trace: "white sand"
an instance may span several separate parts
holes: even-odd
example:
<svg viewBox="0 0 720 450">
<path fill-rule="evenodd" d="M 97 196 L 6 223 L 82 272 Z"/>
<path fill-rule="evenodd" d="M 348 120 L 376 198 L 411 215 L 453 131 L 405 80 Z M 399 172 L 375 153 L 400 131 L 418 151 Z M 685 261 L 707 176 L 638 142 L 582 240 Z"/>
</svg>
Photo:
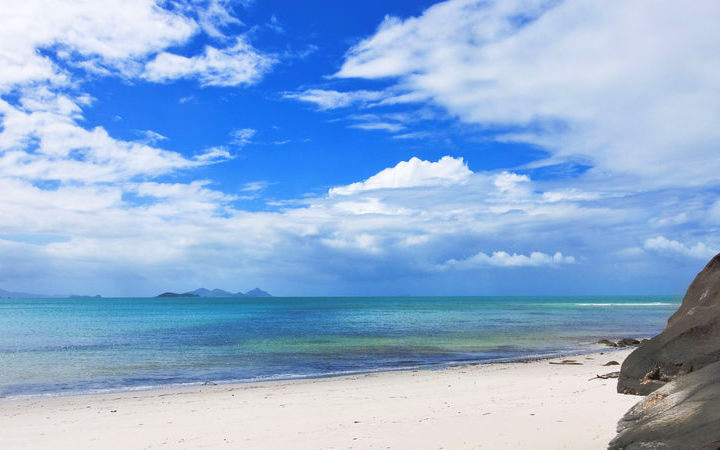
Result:
<svg viewBox="0 0 720 450">
<path fill-rule="evenodd" d="M 616 379 L 587 381 L 595 375 L 619 370 L 618 366 L 601 367 L 610 360 L 621 361 L 630 351 L 623 351 L 571 357 L 584 365 L 551 365 L 548 361 L 468 366 L 445 369 L 396 372 L 323 379 L 196 387 L 116 394 L 24 398 L 0 400 L 0 448 L 96 449 L 185 448 L 396 448 L 583 449 L 604 449 L 615 433 L 615 423 L 640 397 L 615 394 Z"/>
</svg>

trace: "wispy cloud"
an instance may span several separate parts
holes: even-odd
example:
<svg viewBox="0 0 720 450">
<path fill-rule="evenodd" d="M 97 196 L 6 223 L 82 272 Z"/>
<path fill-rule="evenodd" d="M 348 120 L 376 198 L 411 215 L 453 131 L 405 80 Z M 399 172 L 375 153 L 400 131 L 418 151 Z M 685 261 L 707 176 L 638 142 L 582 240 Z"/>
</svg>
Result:
<svg viewBox="0 0 720 450">
<path fill-rule="evenodd" d="M 414 132 L 405 133 L 392 136 L 393 139 L 405 140 L 420 139 L 424 139 L 432 137 L 434 135 L 430 132 L 424 131 L 416 131 Z"/>
<path fill-rule="evenodd" d="M 241 189 L 242 192 L 257 192 L 266 189 L 269 183 L 266 181 L 253 181 L 255 182 L 251 182 L 245 183 Z"/>
<path fill-rule="evenodd" d="M 157 7 L 152 2 L 139 2 L 131 4 L 120 0 L 75 4 L 61 3 L 48 7 L 45 1 L 29 0 L 21 2 L 11 2 L 3 6 L 3 17 L 0 38 L 0 91 L 35 82 L 68 85 L 71 81 L 71 75 L 60 66 L 65 64 L 76 67 L 95 68 L 102 74 L 129 76 L 136 74 L 146 58 L 168 47 L 181 44 L 197 33 L 199 28 L 192 18 Z M 58 49 L 53 59 L 39 52 L 40 48 Z"/>
<path fill-rule="evenodd" d="M 242 38 L 238 38 L 233 46 L 221 49 L 210 46 L 206 46 L 202 54 L 191 57 L 187 57 L 166 52 L 162 52 L 146 65 L 143 77 L 149 81 L 164 82 L 182 78 L 197 78 L 203 86 L 229 86 L 250 85 L 256 83 L 277 61 L 273 56 L 260 53 L 251 46 Z"/>
<path fill-rule="evenodd" d="M 286 92 L 282 94 L 284 98 L 310 103 L 315 105 L 322 110 L 326 110 L 347 107 L 354 104 L 362 104 L 379 100 L 385 97 L 385 93 L 378 91 L 374 91 L 362 90 L 343 92 L 335 90 L 317 89 L 306 89 L 306 90 L 295 92 Z"/>
<path fill-rule="evenodd" d="M 280 294 L 413 291 L 422 294 L 446 285 L 460 293 L 484 293 L 516 288 L 518 277 L 551 290 L 546 279 L 559 275 L 599 290 L 637 285 L 672 291 L 671 281 L 658 288 L 658 272 L 685 283 L 672 267 L 680 257 L 698 265 L 720 247 L 717 229 L 720 207 L 717 197 L 718 100 L 717 57 L 717 4 L 703 1 L 682 4 L 555 2 L 442 2 L 411 19 L 388 18 L 372 36 L 350 49 L 336 78 L 382 80 L 383 90 L 301 89 L 281 95 L 324 111 L 348 125 L 387 131 L 394 139 L 422 139 L 428 131 L 419 112 L 429 104 L 484 130 L 500 125 L 507 132 L 499 138 L 535 143 L 553 155 L 554 161 L 580 160 L 595 166 L 584 175 L 560 180 L 536 175 L 531 169 L 482 170 L 483 164 L 451 155 L 430 159 L 426 152 L 361 166 L 362 175 L 333 174 L 310 194 L 291 194 L 271 202 L 253 201 L 249 211 L 237 205 L 244 198 L 257 199 L 273 180 L 273 172 L 249 172 L 268 181 L 197 180 L 193 169 L 229 160 L 232 146 L 175 150 L 155 130 L 137 138 L 120 138 L 110 131 L 130 119 L 130 112 L 119 111 L 126 119 L 108 128 L 90 125 L 86 112 L 93 101 L 83 90 L 83 76 L 118 77 L 132 83 L 190 81 L 189 85 L 239 87 L 255 84 L 278 63 L 279 56 L 262 51 L 237 33 L 236 3 L 212 0 L 166 8 L 154 2 L 108 1 L 46 4 L 40 0 L 5 3 L 0 30 L 0 235 L 0 283 L 53 284 L 60 290 L 117 285 L 114 294 L 143 294 L 189 280 L 264 280 L 276 283 Z M 235 130 L 232 145 L 242 147 L 257 141 L 254 128 Z M 18 241 L 2 238 L 16 234 L 54 236 L 53 240 Z M 192 40 L 201 34 L 210 39 L 199 51 Z M 325 174 L 332 166 L 321 160 L 314 169 Z M 588 262 L 599 276 L 587 277 Z M 349 86 L 335 78 L 331 86 Z M 311 162 L 297 170 L 314 170 Z"/>
<path fill-rule="evenodd" d="M 252 138 L 256 135 L 257 130 L 250 128 L 244 128 L 235 130 L 231 133 L 232 143 L 237 146 L 242 148 L 252 142 Z"/>
<path fill-rule="evenodd" d="M 391 132 L 396 132 L 404 129 L 406 127 L 404 125 L 396 123 L 384 122 L 362 122 L 349 125 L 350 128 L 354 128 L 366 130 L 379 130 Z"/>
<path fill-rule="evenodd" d="M 286 31 L 279 19 L 277 18 L 275 14 L 273 14 L 265 25 L 268 28 L 273 31 L 277 33 L 282 34 L 286 33 Z"/>
<path fill-rule="evenodd" d="M 143 143 L 154 144 L 168 139 L 167 137 L 161 134 L 151 130 L 143 130 L 139 132 L 143 137 Z"/>
<path fill-rule="evenodd" d="M 236 196 L 225 194 L 210 182 L 169 183 L 155 180 L 136 182 L 124 177 L 120 183 L 63 184 L 53 189 L 39 189 L 27 175 L 7 176 L 12 163 L 4 159 L 0 188 L 7 195 L 0 197 L 0 228 L 6 232 L 36 233 L 63 237 L 54 242 L 40 244 L 0 243 L 2 255 L 34 255 L 31 259 L 13 258 L 16 277 L 53 273 L 68 276 L 65 266 L 97 278 L 111 277 L 107 267 L 173 283 L 201 273 L 215 280 L 240 277 L 266 280 L 282 278 L 287 293 L 332 292 L 338 285 L 324 285 L 319 279 L 329 276 L 342 281 L 342 286 L 364 286 L 374 280 L 408 276 L 420 290 L 442 280 L 452 280 L 461 292 L 478 292 L 466 272 L 501 271 L 492 277 L 510 284 L 520 270 L 525 278 L 547 270 L 562 273 L 603 257 L 607 252 L 629 247 L 646 229 L 651 211 L 628 209 L 629 198 L 603 195 L 604 204 L 582 201 L 581 190 L 550 202 L 544 194 L 554 189 L 525 175 L 509 172 L 472 172 L 462 159 L 448 156 L 435 161 L 410 158 L 358 182 L 333 187 L 326 193 L 277 203 L 272 211 L 249 212 L 236 208 L 235 200 L 255 198 L 269 183 L 262 180 L 241 185 Z M 644 258 L 652 258 L 656 252 L 677 251 L 700 257 L 720 242 L 706 235 L 703 245 L 688 246 L 668 238 L 648 237 Z M 615 268 L 619 278 L 639 256 L 622 254 L 607 267 Z M 693 203 L 679 194 L 675 203 L 662 205 L 696 217 Z M 652 267 L 652 280 L 662 257 Z M 645 276 L 635 268 L 633 278 Z M 207 151 L 221 156 L 221 149 Z"/>
<path fill-rule="evenodd" d="M 335 78 L 394 80 L 395 101 L 424 101 L 440 106 L 465 122 L 491 127 L 512 127 L 506 139 L 536 144 L 552 153 L 552 164 L 564 160 L 588 161 L 594 166 L 589 173 L 632 176 L 645 185 L 682 186 L 717 185 L 720 162 L 716 152 L 720 142 L 720 94 L 720 79 L 706 75 L 716 73 L 720 52 L 720 35 L 716 29 L 720 8 L 715 1 L 700 1 L 657 8 L 645 1 L 609 4 L 600 2 L 502 1 L 483 2 L 452 0 L 435 4 L 418 17 L 403 19 L 387 16 L 375 33 L 351 48 Z"/>
<path fill-rule="evenodd" d="M 197 10 L 198 23 L 205 33 L 213 37 L 222 39 L 227 38 L 225 31 L 229 26 L 243 24 L 233 13 L 230 0 L 209 0 L 205 2 L 199 2 L 195 5 L 199 6 Z"/>
</svg>

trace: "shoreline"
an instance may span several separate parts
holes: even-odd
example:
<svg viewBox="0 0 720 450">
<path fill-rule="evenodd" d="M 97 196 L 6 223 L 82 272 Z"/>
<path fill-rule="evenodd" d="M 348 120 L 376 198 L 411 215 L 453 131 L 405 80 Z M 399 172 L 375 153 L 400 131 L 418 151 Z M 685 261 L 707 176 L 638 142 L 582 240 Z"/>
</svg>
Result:
<svg viewBox="0 0 720 450">
<path fill-rule="evenodd" d="M 176 448 L 218 447 L 233 444 L 253 448 L 384 448 L 388 446 L 395 448 L 515 448 L 529 446 L 536 448 L 604 448 L 614 435 L 616 420 L 641 397 L 615 394 L 615 380 L 590 379 L 596 375 L 618 370 L 620 366 L 602 366 L 609 360 L 621 361 L 635 348 L 609 349 L 574 356 L 579 365 L 549 364 L 571 357 L 566 356 L 528 361 L 457 365 L 443 368 L 401 370 L 318 378 L 190 386 L 115 393 L 7 398 L 0 400 L 0 420 L 4 423 L 0 444 L 4 448 L 149 448 L 157 446 Z"/>
<path fill-rule="evenodd" d="M 299 375 L 287 374 L 257 378 L 212 380 L 171 383 L 163 383 L 133 386 L 103 388 L 84 390 L 70 390 L 40 393 L 0 395 L 0 403 L 7 401 L 40 398 L 48 398 L 119 394 L 158 391 L 198 387 L 213 386 L 252 385 L 259 383 L 330 379 L 353 376 L 423 370 L 424 371 L 441 370 L 458 367 L 503 364 L 518 364 L 562 358 L 621 351 L 627 349 L 631 349 L 635 347 L 605 347 L 600 344 L 579 344 L 579 347 L 586 345 L 593 348 L 569 350 L 545 353 L 534 354 L 517 358 L 513 357 L 478 360 L 473 359 L 444 362 L 430 362 L 413 366 L 386 367 L 353 371 L 333 372 L 317 374 Z"/>
</svg>

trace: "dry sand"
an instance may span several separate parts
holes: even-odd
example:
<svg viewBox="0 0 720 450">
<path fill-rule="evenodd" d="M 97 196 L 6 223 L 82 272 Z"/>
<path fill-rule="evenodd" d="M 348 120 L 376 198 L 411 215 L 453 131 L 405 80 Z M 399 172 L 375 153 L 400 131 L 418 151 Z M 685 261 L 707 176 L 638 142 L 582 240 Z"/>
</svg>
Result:
<svg viewBox="0 0 720 450">
<path fill-rule="evenodd" d="M 45 397 L 0 400 L 0 448 L 80 449 L 203 448 L 351 448 L 436 449 L 477 448 L 500 449 L 604 449 L 615 433 L 615 423 L 640 397 L 615 394 L 616 380 L 588 379 L 596 375 L 618 370 L 618 366 L 601 366 L 611 360 L 622 361 L 630 349 L 570 357 L 583 365 L 554 365 L 555 360 L 456 367 L 437 370 L 406 371 L 321 379 L 178 388 L 116 394 Z"/>
</svg>

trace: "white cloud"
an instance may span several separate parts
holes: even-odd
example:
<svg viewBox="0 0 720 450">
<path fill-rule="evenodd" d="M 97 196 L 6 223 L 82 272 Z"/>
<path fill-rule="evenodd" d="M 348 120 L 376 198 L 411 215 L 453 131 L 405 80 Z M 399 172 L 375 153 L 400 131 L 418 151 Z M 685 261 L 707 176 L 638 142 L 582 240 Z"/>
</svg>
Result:
<svg viewBox="0 0 720 450">
<path fill-rule="evenodd" d="M 341 200 L 333 204 L 332 208 L 343 213 L 354 215 L 374 214 L 396 216 L 412 214 L 414 210 L 385 203 L 379 198 L 368 197 L 366 198 L 349 200 L 345 201 Z"/>
<path fill-rule="evenodd" d="M 163 135 L 152 130 L 143 130 L 139 133 L 144 136 L 144 141 L 149 144 L 153 144 L 169 139 Z"/>
<path fill-rule="evenodd" d="M 432 137 L 432 133 L 423 131 L 419 131 L 417 132 L 410 132 L 392 136 L 393 139 L 407 140 L 414 139 L 423 139 L 427 138 Z"/>
<path fill-rule="evenodd" d="M 275 58 L 257 51 L 242 38 L 238 38 L 233 46 L 222 49 L 206 46 L 202 55 L 188 57 L 166 52 L 162 52 L 146 65 L 143 77 L 149 81 L 160 82 L 166 82 L 182 78 L 197 78 L 203 86 L 234 86 L 255 84 L 276 62 Z"/>
<path fill-rule="evenodd" d="M 404 129 L 406 127 L 398 123 L 380 122 L 362 122 L 360 123 L 353 124 L 349 127 L 365 130 L 379 130 L 391 132 L 396 132 Z"/>
<path fill-rule="evenodd" d="M 712 204 L 707 213 L 707 218 L 711 223 L 716 224 L 720 223 L 720 200 L 717 200 Z"/>
<path fill-rule="evenodd" d="M 324 110 L 341 108 L 356 104 L 364 104 L 379 100 L 385 97 L 384 92 L 361 90 L 346 92 L 342 92 L 334 90 L 314 89 L 307 89 L 307 90 L 296 92 L 286 92 L 282 94 L 284 98 L 315 104 L 319 109 Z"/>
<path fill-rule="evenodd" d="M 503 172 L 496 177 L 494 181 L 495 186 L 502 192 L 508 192 L 516 190 L 519 184 L 529 182 L 530 178 L 526 175 L 519 175 L 515 173 L 507 172 Z"/>
<path fill-rule="evenodd" d="M 249 280 L 285 294 L 335 292 L 357 283 L 376 286 L 379 280 L 412 280 L 413 287 L 445 282 L 462 271 L 489 268 L 516 269 L 494 271 L 492 276 L 509 284 L 518 272 L 531 267 L 534 274 L 550 268 L 554 274 L 564 274 L 589 262 L 601 268 L 603 255 L 632 246 L 638 234 L 646 231 L 651 212 L 640 213 L 626 206 L 627 198 L 608 197 L 605 206 L 571 198 L 551 203 L 545 199 L 546 185 L 523 175 L 508 172 L 472 173 L 460 158 L 445 157 L 436 162 L 413 159 L 381 171 L 362 182 L 334 188 L 328 194 L 292 200 L 266 210 L 243 211 L 234 202 L 252 197 L 266 186 L 264 181 L 241 186 L 237 195 L 227 195 L 207 181 L 169 183 L 117 175 L 113 183 L 83 181 L 43 187 L 43 181 L 8 175 L 0 176 L 0 230 L 7 235 L 18 233 L 58 236 L 53 243 L 0 246 L 0 254 L 5 256 L 21 252 L 34 258 L 0 258 L 0 282 L 15 289 L 24 285 L 17 280 L 42 278 L 56 286 L 94 286 L 109 295 L 108 279 L 132 273 L 131 292 L 116 288 L 117 294 L 148 294 L 157 289 Z M 654 261 L 652 251 L 641 255 L 619 254 L 609 265 L 622 268 L 625 261 Z M 680 195 L 676 201 L 662 206 L 680 212 L 692 203 Z M 487 252 L 487 248 L 514 250 Z M 460 292 L 478 292 L 467 286 Z"/>
<path fill-rule="evenodd" d="M 717 156 L 720 139 L 720 78 L 713 75 L 720 71 L 720 33 L 716 32 L 720 15 L 720 4 L 711 0 L 701 0 L 688 3 L 640 1 L 610 3 L 598 0 L 552 2 L 540 0 L 480 1 L 452 0 L 434 5 L 418 17 L 403 19 L 387 17 L 374 34 L 351 48 L 336 77 L 397 80 L 393 90 L 405 92 L 405 101 L 432 101 L 466 122 L 515 128 L 500 139 L 526 141 L 546 148 L 552 152 L 552 162 L 574 159 L 593 164 L 590 176 L 629 175 L 645 185 L 692 186 L 717 184 L 720 160 Z"/>
<path fill-rule="evenodd" d="M 91 183 L 123 182 L 139 176 L 155 176 L 225 160 L 232 156 L 224 149 L 214 148 L 190 157 L 156 147 L 166 136 L 150 130 L 143 132 L 144 139 L 129 141 L 114 138 L 102 127 L 87 128 L 83 126 L 83 109 L 96 100 L 80 90 L 82 80 L 73 78 L 67 67 L 84 67 L 97 73 L 132 78 L 139 74 L 148 58 L 168 47 L 181 45 L 202 28 L 193 19 L 192 5 L 177 4 L 172 10 L 164 9 L 154 1 L 144 0 L 129 3 L 115 0 L 92 2 L 59 3 L 42 0 L 30 0 L 25 2 L 12 2 L 4 7 L 0 19 L 0 95 L 13 90 L 19 97 L 15 100 L 0 99 L 0 166 L 3 176 L 30 180 Z M 209 51 L 198 76 L 210 83 L 233 80 L 233 76 L 256 79 L 257 74 L 231 74 L 230 67 L 223 67 L 223 57 L 213 58 Z M 227 2 L 211 0 L 207 6 L 214 11 L 215 23 L 221 25 L 235 22 L 220 14 L 220 8 L 227 8 Z M 240 41 L 228 50 L 233 55 L 259 55 L 247 43 Z"/>
<path fill-rule="evenodd" d="M 521 267 L 530 266 L 534 267 L 543 266 L 553 266 L 563 264 L 571 264 L 576 262 L 574 256 L 564 256 L 560 251 L 552 255 L 540 252 L 532 252 L 528 255 L 512 253 L 512 254 L 502 251 L 495 251 L 490 255 L 480 252 L 468 258 L 460 260 L 451 259 L 436 268 L 439 270 L 446 270 L 451 269 L 468 270 L 481 268 L 489 266 L 506 267 Z"/>
<path fill-rule="evenodd" d="M 177 153 L 153 147 L 145 143 L 113 139 L 104 128 L 98 127 L 88 130 L 77 124 L 80 108 L 72 99 L 41 89 L 37 91 L 26 92 L 23 102 L 25 108 L 19 109 L 0 99 L 0 111 L 3 127 L 0 133 L 0 168 L 4 176 L 20 177 L 34 180 L 43 179 L 67 181 L 106 182 L 127 179 L 140 175 L 157 175 L 219 161 L 227 158 L 227 154 L 222 154 L 215 151 L 199 155 L 194 159 L 188 159 Z"/>
<path fill-rule="evenodd" d="M 197 31 L 197 25 L 190 18 L 159 8 L 152 0 L 141 0 L 130 3 L 122 0 L 110 0 L 86 2 L 57 2 L 49 0 L 28 0 L 4 3 L 0 20 L 0 66 L 4 68 L 0 73 L 0 92 L 16 85 L 49 81 L 56 83 L 68 83 L 68 76 L 49 57 L 43 56 L 37 50 L 55 46 L 60 60 L 76 64 L 84 61 L 107 70 L 121 70 L 127 68 L 129 59 L 141 58 L 170 46 L 182 43 Z"/>
<path fill-rule="evenodd" d="M 601 195 L 596 192 L 584 192 L 574 188 L 568 188 L 568 189 L 553 191 L 548 191 L 543 193 L 543 197 L 546 201 L 550 202 L 573 201 L 591 201 L 600 199 Z"/>
<path fill-rule="evenodd" d="M 242 24 L 233 14 L 230 4 L 225 0 L 187 3 L 177 2 L 169 10 L 154 0 L 139 0 L 131 2 L 120 0 L 102 0 L 90 2 L 57 2 L 50 0 L 27 0 L 3 5 L 0 25 L 0 94 L 17 86 L 40 82 L 56 85 L 71 85 L 73 81 L 66 67 L 81 68 L 93 74 L 103 76 L 120 76 L 131 79 L 142 76 L 152 81 L 165 82 L 176 78 L 195 77 L 204 85 L 231 86 L 254 84 L 276 63 L 275 57 L 261 52 L 242 39 L 237 37 L 233 45 L 220 49 L 208 45 L 201 55 L 189 58 L 163 51 L 170 47 L 181 46 L 200 31 L 225 42 L 224 27 Z"/>
<path fill-rule="evenodd" d="M 689 246 L 677 241 L 668 239 L 663 236 L 657 236 L 657 237 L 647 239 L 644 244 L 644 249 L 660 253 L 664 253 L 680 255 L 693 258 L 706 259 L 712 258 L 720 249 L 720 248 L 713 248 L 701 242 L 699 242 L 692 246 Z"/>
<path fill-rule="evenodd" d="M 672 215 L 663 214 L 662 216 L 658 217 L 654 217 L 650 219 L 649 223 L 655 227 L 664 227 L 678 225 L 688 222 L 690 219 L 687 213 L 683 212 L 683 213 Z"/>
<path fill-rule="evenodd" d="M 273 14 L 270 19 L 266 24 L 266 27 L 273 31 L 277 33 L 282 34 L 286 33 L 286 31 L 282 24 L 277 17 Z"/>
<path fill-rule="evenodd" d="M 409 160 L 398 163 L 395 167 L 386 169 L 362 182 L 354 183 L 349 185 L 330 189 L 330 195 L 347 195 L 369 190 L 407 188 L 422 186 L 456 184 L 466 182 L 472 173 L 468 168 L 462 158 L 454 158 L 446 156 L 436 162 L 424 161 L 414 157 Z"/>
<path fill-rule="evenodd" d="M 243 128 L 232 131 L 231 135 L 233 143 L 239 147 L 243 147 L 252 142 L 252 138 L 256 135 L 256 130 L 251 128 Z"/>
<path fill-rule="evenodd" d="M 209 0 L 198 14 L 188 2 L 167 11 L 150 0 L 68 3 L 35 0 L 5 4 L 0 17 L 0 95 L 11 91 L 18 95 L 0 100 L 0 282 L 26 288 L 44 283 L 58 291 L 101 289 L 103 294 L 145 295 L 161 289 L 244 280 L 288 294 L 326 292 L 352 285 L 378 286 L 378 280 L 410 280 L 404 286 L 453 285 L 451 281 L 470 283 L 462 270 L 489 267 L 551 267 L 559 270 L 523 272 L 553 274 L 578 267 L 571 253 L 596 264 L 608 252 L 632 246 L 649 225 L 695 227 L 700 220 L 713 224 L 709 232 L 692 234 L 705 243 L 689 246 L 666 239 L 649 240 L 643 255 L 633 252 L 632 258 L 654 262 L 652 251 L 705 255 L 712 247 L 716 208 L 692 192 L 678 190 L 669 195 L 647 192 L 606 192 L 614 187 L 600 181 L 580 180 L 572 186 L 508 171 L 472 172 L 462 158 L 445 157 L 435 162 L 411 158 L 357 183 L 331 188 L 327 194 L 282 200 L 253 212 L 240 209 L 235 202 L 249 197 L 224 193 L 218 186 L 204 180 L 183 182 L 182 171 L 232 158 L 226 147 L 213 147 L 190 156 L 160 148 L 161 138 L 151 133 L 145 141 L 116 139 L 103 127 L 87 128 L 83 112 L 92 101 L 71 69 L 81 67 L 103 76 L 120 76 L 131 80 L 152 74 L 163 82 L 178 78 L 195 78 L 205 85 L 244 85 L 254 83 L 268 68 L 253 60 L 271 58 L 243 41 L 240 46 L 225 35 L 239 24 L 226 1 Z M 632 102 L 655 98 L 657 84 L 646 84 L 647 70 L 637 69 L 636 90 L 626 102 L 618 101 L 618 134 L 608 133 L 609 122 L 600 120 L 595 135 L 583 127 L 611 109 L 618 95 L 604 97 L 568 78 L 562 89 L 553 89 L 544 59 L 535 71 L 517 62 L 522 46 L 510 42 L 523 32 L 501 26 L 478 54 L 465 59 L 452 45 L 445 54 L 419 53 L 432 67 L 396 60 L 398 85 L 385 91 L 305 90 L 284 95 L 326 109 L 354 106 L 366 107 L 432 100 L 469 122 L 493 122 L 495 116 L 512 125 L 549 117 L 567 122 L 567 144 L 555 148 L 560 136 L 527 134 L 535 143 L 547 138 L 556 156 L 565 157 L 567 149 L 600 162 L 615 154 L 599 145 L 628 135 L 627 117 L 646 119 L 648 133 L 662 142 L 668 132 L 704 130 L 714 116 L 710 113 L 693 128 L 682 117 L 676 130 L 657 130 L 645 114 L 659 103 L 641 108 Z M 199 32 L 216 36 L 218 44 L 195 56 L 181 56 L 182 45 Z M 379 114 L 348 120 L 405 125 L 425 118 Z M 462 13 L 456 35 L 439 25 L 436 39 L 448 41 L 473 33 Z M 602 69 L 607 57 L 589 65 L 590 81 L 608 86 Z M 683 159 L 667 159 L 672 138 L 658 149 L 656 157 L 682 168 Z M 688 83 L 687 104 L 696 105 L 696 91 L 715 81 Z M 265 187 L 265 182 L 250 182 L 235 190 L 253 196 Z M 53 237 L 52 242 L 30 243 L 13 240 L 19 234 Z M 669 88 L 666 106 L 671 117 L 681 95 Z M 236 144 L 245 145 L 253 138 L 253 129 L 238 130 Z M 469 77 L 488 75 L 496 95 Z M 697 116 L 702 116 L 716 95 L 697 101 Z M 509 60 L 496 55 L 506 30 Z M 363 76 L 376 77 L 370 59 L 352 70 L 367 70 Z M 646 155 L 652 150 L 644 140 L 628 140 Z M 557 117 L 552 95 L 571 112 Z M 658 210 L 670 211 L 683 221 L 664 221 Z M 544 42 L 554 42 L 559 32 L 550 25 Z M 605 265 L 627 274 L 622 259 Z M 463 12 L 473 16 L 479 6 L 468 1 Z M 540 47 L 526 47 L 532 58 L 556 57 L 533 53 Z M 702 156 L 691 141 L 686 155 Z M 419 30 L 397 38 L 410 43 Z M 640 17 L 640 26 L 660 13 L 650 11 L 650 18 Z M 388 31 L 406 22 L 389 20 Z M 569 21 L 567 29 L 576 30 L 581 21 Z M 673 44 L 661 36 L 659 49 Z M 517 69 L 536 77 L 517 78 Z M 493 63 L 477 71 L 476 61 Z M 171 175 L 174 182 L 163 182 L 159 175 Z M 569 71 L 575 66 L 567 62 L 558 68 Z M 487 249 L 514 249 L 486 254 Z M 605 16 L 594 19 L 607 26 Z M 610 15 L 617 5 L 606 5 Z M 437 8 L 455 8 L 455 2 Z"/>
<path fill-rule="evenodd" d="M 374 113 L 352 114 L 348 115 L 346 119 L 354 122 L 348 127 L 366 130 L 381 130 L 393 133 L 404 130 L 412 124 L 432 118 L 434 118 L 434 114 L 426 110 L 419 110 L 410 112 L 394 112 Z M 393 136 L 396 139 L 412 139 L 430 136 L 429 132 L 420 131 L 418 132 L 410 132 Z"/>
<path fill-rule="evenodd" d="M 205 6 L 198 8 L 197 12 L 199 25 L 208 35 L 217 38 L 226 38 L 226 33 L 222 30 L 232 25 L 242 25 L 242 23 L 238 18 L 231 14 L 232 8 L 229 0 L 209 0 Z"/>
<path fill-rule="evenodd" d="M 0 13 L 0 136 L 0 282 L 61 283 L 112 283 L 112 279 L 143 267 L 165 277 L 171 260 L 219 242 L 240 233 L 229 217 L 240 213 L 229 206 L 238 198 L 210 188 L 206 181 L 160 183 L 154 178 L 232 158 L 226 148 L 216 147 L 188 156 L 156 146 L 166 138 L 155 131 L 146 131 L 140 140 L 115 139 L 101 126 L 87 127 L 83 109 L 97 101 L 83 91 L 83 70 L 98 76 L 117 76 L 132 81 L 142 76 L 149 59 L 159 81 L 180 77 L 196 77 L 204 85 L 241 85 L 255 83 L 275 60 L 240 39 L 224 49 L 207 48 L 203 54 L 187 59 L 166 52 L 170 48 L 179 49 L 201 30 L 226 42 L 221 33 L 228 27 L 239 24 L 225 0 L 210 0 L 198 11 L 199 2 L 175 2 L 167 9 L 153 0 L 124 1 L 58 2 L 47 0 L 32 0 L 6 3 Z M 52 243 L 13 242 L 13 235 L 53 235 Z M 261 239 L 266 235 L 263 227 L 254 229 L 251 222 L 242 229 Z M 145 276 L 136 271 L 136 279 Z"/>
<path fill-rule="evenodd" d="M 206 149 L 201 153 L 194 156 L 193 159 L 200 162 L 206 161 L 209 162 L 215 162 L 232 159 L 233 155 L 223 146 L 218 146 Z"/>
<path fill-rule="evenodd" d="M 266 189 L 269 184 L 267 181 L 256 181 L 252 182 L 249 182 L 244 184 L 244 185 L 241 189 L 242 192 L 257 192 Z"/>
</svg>

